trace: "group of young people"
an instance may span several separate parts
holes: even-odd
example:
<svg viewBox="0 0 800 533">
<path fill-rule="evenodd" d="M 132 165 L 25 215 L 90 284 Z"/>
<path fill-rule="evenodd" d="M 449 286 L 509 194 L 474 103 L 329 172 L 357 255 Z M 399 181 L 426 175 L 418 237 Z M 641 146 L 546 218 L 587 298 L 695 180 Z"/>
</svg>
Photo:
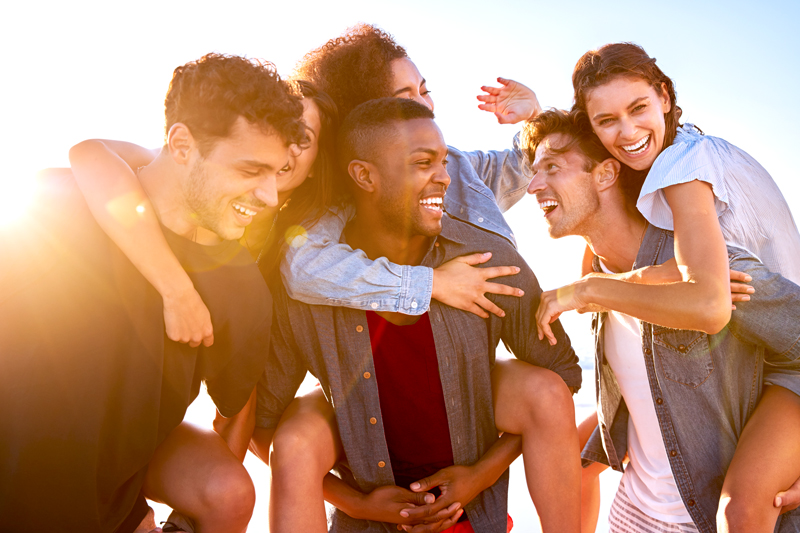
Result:
<svg viewBox="0 0 800 533">
<path fill-rule="evenodd" d="M 532 90 L 510 79 L 482 88 L 481 107 L 505 123 L 525 122 L 509 151 L 465 152 L 445 145 L 426 80 L 395 39 L 377 27 L 361 24 L 306 55 L 287 82 L 267 63 L 214 53 L 176 69 L 166 99 L 166 144 L 152 151 L 125 142 L 89 140 L 70 150 L 71 169 L 44 172 L 40 197 L 25 224 L 0 232 L 6 253 L 0 278 L 0 432 L 0 531 L 152 532 L 157 529 L 145 499 L 166 503 L 175 510 L 161 531 L 242 533 L 256 504 L 253 485 L 241 462 L 249 449 L 271 466 L 270 531 L 505 532 L 514 525 L 507 513 L 508 465 L 522 453 L 528 487 L 544 532 L 594 532 L 598 520 L 600 471 L 625 469 L 609 518 L 610 531 L 800 531 L 793 486 L 800 476 L 800 359 L 800 236 L 784 199 L 769 174 L 745 152 L 681 120 L 673 82 L 640 47 L 627 43 L 606 45 L 581 57 L 574 72 L 575 103 L 572 110 L 542 110 Z M 535 195 L 553 238 L 580 234 L 588 242 L 581 279 L 546 293 L 516 249 L 515 237 L 502 215 L 527 192 Z M 576 427 L 572 396 L 581 385 L 581 369 L 558 316 L 569 310 L 594 313 L 597 413 Z M 195 428 L 181 419 L 203 382 L 218 409 L 213 432 Z M 311 393 L 295 396 L 308 371 L 320 382 Z M 502 340 L 516 359 L 496 360 L 495 349 Z M 329 520 L 324 501 L 335 507 Z"/>
</svg>

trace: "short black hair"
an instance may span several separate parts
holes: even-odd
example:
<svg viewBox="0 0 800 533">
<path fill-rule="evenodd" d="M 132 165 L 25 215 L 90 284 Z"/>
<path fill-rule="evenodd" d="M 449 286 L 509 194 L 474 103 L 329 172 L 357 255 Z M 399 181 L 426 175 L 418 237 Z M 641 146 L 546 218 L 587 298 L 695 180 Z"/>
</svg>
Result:
<svg viewBox="0 0 800 533">
<path fill-rule="evenodd" d="M 434 114 L 429 108 L 413 100 L 393 97 L 388 97 L 368 101 L 357 106 L 345 119 L 339 131 L 338 138 L 338 151 L 340 168 L 347 174 L 347 168 L 351 161 L 358 159 L 371 162 L 375 162 L 378 156 L 380 146 L 386 144 L 386 139 L 393 136 L 393 124 L 418 119 L 434 119 Z"/>
</svg>

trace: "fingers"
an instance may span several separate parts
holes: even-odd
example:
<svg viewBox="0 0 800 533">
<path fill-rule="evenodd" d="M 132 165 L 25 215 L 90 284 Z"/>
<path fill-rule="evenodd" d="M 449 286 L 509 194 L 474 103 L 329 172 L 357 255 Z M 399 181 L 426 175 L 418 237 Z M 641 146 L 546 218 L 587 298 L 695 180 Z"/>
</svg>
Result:
<svg viewBox="0 0 800 533">
<path fill-rule="evenodd" d="M 513 80 L 507 79 L 500 77 L 498 77 L 496 81 L 504 86 L 508 86 L 511 82 L 512 84 Z"/>
<path fill-rule="evenodd" d="M 411 509 L 404 509 L 400 514 L 412 521 L 427 524 L 433 524 L 451 518 L 457 513 L 461 506 L 460 502 L 454 502 L 445 507 L 444 499 L 440 498 L 435 505 L 428 505 Z"/>
<path fill-rule="evenodd" d="M 497 98 L 498 94 L 496 93 L 492 93 L 488 94 L 478 95 L 476 98 L 482 102 L 489 104 L 493 104 L 497 103 Z"/>
<path fill-rule="evenodd" d="M 516 287 L 496 283 L 486 282 L 484 285 L 485 292 L 493 294 L 513 296 L 520 297 L 524 295 L 524 291 Z"/>
<path fill-rule="evenodd" d="M 480 90 L 492 96 L 499 96 L 502 89 L 503 88 L 499 88 L 490 86 L 481 86 Z M 485 95 L 479 95 L 482 96 L 487 96 Z"/>
<path fill-rule="evenodd" d="M 209 347 L 213 345 L 214 339 L 213 333 L 204 338 L 203 340 L 203 344 L 205 347 Z"/>
<path fill-rule="evenodd" d="M 478 299 L 478 305 L 485 310 L 501 318 L 505 317 L 505 312 L 499 307 L 484 296 Z"/>
<path fill-rule="evenodd" d="M 552 331 L 550 324 L 557 319 L 560 314 L 551 315 L 549 314 L 543 314 L 540 320 L 537 321 L 538 329 L 538 336 L 540 340 L 547 338 L 549 344 L 553 346 L 557 344 L 556 338 Z"/>
<path fill-rule="evenodd" d="M 730 279 L 733 280 L 743 282 L 748 282 L 752 281 L 752 277 L 746 273 L 738 271 L 731 269 L 730 272 Z"/>
<path fill-rule="evenodd" d="M 751 286 L 747 284 L 731 281 L 730 286 L 731 293 L 753 294 L 756 290 Z"/>
<path fill-rule="evenodd" d="M 479 109 L 492 113 L 496 113 L 496 105 L 494 104 L 479 104 L 478 107 Z"/>
<path fill-rule="evenodd" d="M 487 262 L 491 257 L 491 252 L 487 252 L 483 253 L 475 253 L 458 257 L 456 259 L 468 265 L 474 266 L 480 264 Z"/>
<path fill-rule="evenodd" d="M 781 513 L 787 512 L 796 508 L 800 505 L 800 483 L 796 482 L 787 491 L 779 492 L 776 496 L 773 503 L 775 507 L 782 508 Z"/>
<path fill-rule="evenodd" d="M 458 521 L 463 513 L 463 509 L 458 509 L 451 517 L 442 521 L 417 525 L 418 526 L 411 526 L 405 525 L 401 527 L 409 533 L 439 533 L 453 527 Z"/>
<path fill-rule="evenodd" d="M 520 268 L 515 266 L 498 266 L 494 267 L 488 267 L 481 270 L 481 274 L 483 275 L 485 280 L 492 279 L 502 277 L 515 275 L 520 272 Z"/>
<path fill-rule="evenodd" d="M 411 492 L 406 500 L 409 503 L 422 507 L 427 506 L 434 503 L 436 499 L 434 495 L 428 492 Z M 404 514 L 401 510 L 401 516 L 407 517 L 409 514 Z"/>
</svg>

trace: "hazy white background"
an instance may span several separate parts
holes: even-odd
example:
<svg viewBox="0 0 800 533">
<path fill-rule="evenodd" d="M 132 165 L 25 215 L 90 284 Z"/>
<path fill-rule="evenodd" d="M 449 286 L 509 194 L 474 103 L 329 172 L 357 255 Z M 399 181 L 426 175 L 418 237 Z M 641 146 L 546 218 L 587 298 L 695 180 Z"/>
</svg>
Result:
<svg viewBox="0 0 800 533">
<path fill-rule="evenodd" d="M 359 21 L 375 23 L 394 34 L 429 81 L 438 122 L 448 143 L 463 149 L 500 149 L 508 147 L 517 127 L 496 125 L 494 117 L 477 109 L 478 87 L 504 75 L 532 86 L 544 106 L 571 106 L 571 71 L 581 53 L 610 41 L 632 41 L 642 45 L 675 81 L 684 121 L 696 123 L 708 134 L 723 137 L 749 152 L 771 172 L 793 209 L 798 213 L 798 90 L 800 86 L 799 33 L 800 3 L 724 1 L 617 2 L 531 1 L 459 1 L 228 2 L 187 1 L 77 2 L 7 2 L 0 20 L 0 45 L 4 53 L 0 89 L 2 116 L 0 139 L 4 167 L 0 180 L 0 223 L 24 203 L 26 186 L 37 168 L 67 165 L 67 148 L 83 139 L 95 137 L 130 140 L 154 148 L 163 139 L 163 99 L 174 67 L 213 51 L 267 58 L 287 75 L 301 55 Z M 507 214 L 522 252 L 547 290 L 577 278 L 582 245 L 578 239 L 549 240 L 536 203 L 527 197 Z M 579 417 L 586 413 L 594 399 L 587 317 L 567 316 L 564 321 L 585 367 L 584 389 L 577 399 Z M 536 526 L 519 461 L 512 469 L 511 510 L 518 531 L 533 531 Z M 259 499 L 250 531 L 266 531 L 267 469 L 250 457 L 247 464 L 255 479 Z M 190 409 L 190 417 L 207 424 L 214 410 L 202 398 Z M 617 477 L 612 474 L 604 480 L 604 509 L 610 503 Z"/>
</svg>

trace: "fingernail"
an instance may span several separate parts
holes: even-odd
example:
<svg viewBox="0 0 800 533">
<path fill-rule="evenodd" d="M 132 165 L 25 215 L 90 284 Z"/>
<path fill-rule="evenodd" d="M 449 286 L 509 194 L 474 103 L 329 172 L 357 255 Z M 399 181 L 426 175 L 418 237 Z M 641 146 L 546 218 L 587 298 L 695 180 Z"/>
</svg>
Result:
<svg viewBox="0 0 800 533">
<path fill-rule="evenodd" d="M 435 496 L 431 494 L 426 494 L 426 496 L 424 498 L 425 502 L 429 504 L 434 503 L 435 501 Z"/>
<path fill-rule="evenodd" d="M 751 287 L 746 290 L 747 293 L 752 294 L 755 292 L 755 289 Z"/>
<path fill-rule="evenodd" d="M 749 275 L 745 275 L 745 281 L 752 281 L 752 277 Z"/>
<path fill-rule="evenodd" d="M 775 507 L 782 507 L 782 500 L 780 497 L 776 497 L 775 502 Z"/>
<path fill-rule="evenodd" d="M 748 301 L 750 300 L 750 296 L 748 295 L 746 295 L 742 297 L 743 301 Z"/>
<path fill-rule="evenodd" d="M 517 291 L 519 296 L 523 296 L 524 295 L 524 291 L 520 289 Z"/>
<path fill-rule="evenodd" d="M 407 511 L 404 510 L 400 512 L 400 515 L 403 517 L 408 517 L 409 515 Z"/>
<path fill-rule="evenodd" d="M 487 257 L 491 256 L 491 252 L 487 252 L 483 254 L 486 258 Z"/>
<path fill-rule="evenodd" d="M 499 316 L 502 318 L 506 317 L 505 316 L 505 312 L 501 311 Z"/>
<path fill-rule="evenodd" d="M 514 267 L 516 273 L 517 271 L 517 273 L 520 272 L 521 269 L 518 267 Z"/>
<path fill-rule="evenodd" d="M 420 484 L 417 482 L 410 484 L 410 488 L 413 490 L 417 490 L 420 488 Z"/>
</svg>

